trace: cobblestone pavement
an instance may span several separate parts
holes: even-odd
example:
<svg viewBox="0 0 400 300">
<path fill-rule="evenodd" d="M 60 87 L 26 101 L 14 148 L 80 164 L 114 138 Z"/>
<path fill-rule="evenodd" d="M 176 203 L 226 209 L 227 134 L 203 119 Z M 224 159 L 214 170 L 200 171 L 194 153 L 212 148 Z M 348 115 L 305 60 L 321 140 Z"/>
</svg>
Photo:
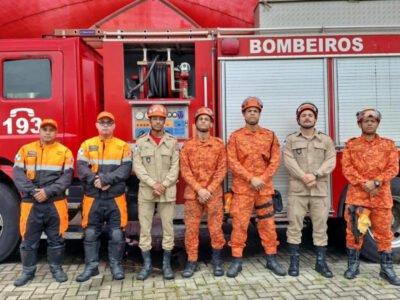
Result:
<svg viewBox="0 0 400 300">
<path fill-rule="evenodd" d="M 163 280 L 160 269 L 161 263 L 161 251 L 154 251 L 153 256 L 156 269 L 152 277 L 144 282 L 135 280 L 135 276 L 140 268 L 141 262 L 138 249 L 129 250 L 128 257 L 124 263 L 126 274 L 125 281 L 113 281 L 106 263 L 106 253 L 102 252 L 101 274 L 84 283 L 75 283 L 75 278 L 84 268 L 81 246 L 78 242 L 68 243 L 67 260 L 64 268 L 69 276 L 69 280 L 61 284 L 54 282 L 48 268 L 43 249 L 35 279 L 25 286 L 17 288 L 13 286 L 13 282 L 22 269 L 17 256 L 0 265 L 0 299 L 86 299 L 203 299 L 358 299 L 400 299 L 400 288 L 392 286 L 379 278 L 379 264 L 362 261 L 360 269 L 361 273 L 357 279 L 348 282 L 343 276 L 347 262 L 343 248 L 338 249 L 330 246 L 328 252 L 328 262 L 335 275 L 334 279 L 327 279 L 314 272 L 315 256 L 312 250 L 312 244 L 308 241 L 301 249 L 301 272 L 299 277 L 279 277 L 274 275 L 268 270 L 264 268 L 265 262 L 258 238 L 250 237 L 249 245 L 245 252 L 245 257 L 241 274 L 237 278 L 213 277 L 209 263 L 210 255 L 201 257 L 200 269 L 191 279 L 183 279 L 181 275 L 184 259 L 182 252 L 176 252 L 173 264 L 176 274 L 175 279 L 170 281 Z M 279 249 L 278 259 L 287 268 L 289 257 L 287 245 L 283 242 Z M 229 263 L 229 248 L 224 253 L 225 269 Z M 209 253 L 209 246 L 205 245 L 200 251 Z M 400 266 L 396 264 L 395 269 L 400 275 Z M 284 241 L 284 234 L 280 233 L 280 240 Z"/>
</svg>

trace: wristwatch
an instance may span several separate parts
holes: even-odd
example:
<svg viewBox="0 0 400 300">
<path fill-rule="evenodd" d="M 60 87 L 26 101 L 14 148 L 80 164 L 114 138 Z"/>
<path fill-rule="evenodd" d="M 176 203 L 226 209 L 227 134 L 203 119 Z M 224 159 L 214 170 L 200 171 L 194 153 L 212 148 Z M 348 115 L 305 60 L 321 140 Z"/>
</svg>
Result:
<svg viewBox="0 0 400 300">
<path fill-rule="evenodd" d="M 374 180 L 374 183 L 375 187 L 380 187 L 381 186 L 381 182 L 378 180 Z"/>
<path fill-rule="evenodd" d="M 312 173 L 316 178 L 317 180 L 320 175 L 317 171 L 313 171 Z"/>
</svg>

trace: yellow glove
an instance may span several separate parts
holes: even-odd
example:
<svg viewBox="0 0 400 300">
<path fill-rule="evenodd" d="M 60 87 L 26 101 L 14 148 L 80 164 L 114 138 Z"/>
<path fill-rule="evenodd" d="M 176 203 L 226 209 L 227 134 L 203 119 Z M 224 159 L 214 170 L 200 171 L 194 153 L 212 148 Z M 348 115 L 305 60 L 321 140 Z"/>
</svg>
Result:
<svg viewBox="0 0 400 300">
<path fill-rule="evenodd" d="M 367 231 L 368 229 L 371 225 L 371 221 L 369 217 L 371 211 L 365 208 L 360 208 L 357 210 L 358 220 L 357 225 L 357 229 L 364 235 Z"/>
</svg>

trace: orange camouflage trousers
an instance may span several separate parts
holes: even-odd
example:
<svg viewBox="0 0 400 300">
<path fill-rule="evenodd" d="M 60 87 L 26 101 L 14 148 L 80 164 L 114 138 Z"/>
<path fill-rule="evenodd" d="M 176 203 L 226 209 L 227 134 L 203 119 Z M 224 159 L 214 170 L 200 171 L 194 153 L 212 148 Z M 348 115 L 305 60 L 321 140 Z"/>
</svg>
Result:
<svg viewBox="0 0 400 300">
<path fill-rule="evenodd" d="M 250 195 L 238 194 L 234 194 L 231 206 L 232 230 L 231 239 L 229 243 L 232 249 L 232 257 L 242 257 L 244 248 L 246 244 L 248 227 L 253 210 L 255 208 L 258 221 L 257 223 L 257 227 L 265 253 L 269 255 L 276 254 L 279 243 L 277 236 L 272 200 L 271 196 Z"/>
<path fill-rule="evenodd" d="M 222 230 L 223 214 L 223 202 L 222 197 L 216 197 L 211 199 L 205 204 L 200 204 L 197 199 L 186 199 L 184 206 L 184 220 L 186 229 L 185 236 L 185 246 L 189 261 L 197 261 L 198 257 L 199 235 L 199 230 L 203 212 L 207 212 L 207 222 L 211 240 L 211 245 L 213 249 L 221 249 L 224 247 L 225 243 L 224 235 Z"/>
<path fill-rule="evenodd" d="M 392 218 L 392 210 L 389 208 L 367 208 L 372 212 L 370 213 L 371 227 L 373 232 L 374 238 L 377 244 L 379 252 L 392 250 L 392 246 L 393 234 L 391 230 Z M 346 244 L 347 248 L 351 248 L 355 249 L 360 250 L 363 244 L 363 236 L 359 236 L 357 244 L 352 231 L 349 211 L 348 210 L 348 205 L 346 205 L 345 213 L 346 227 Z"/>
</svg>

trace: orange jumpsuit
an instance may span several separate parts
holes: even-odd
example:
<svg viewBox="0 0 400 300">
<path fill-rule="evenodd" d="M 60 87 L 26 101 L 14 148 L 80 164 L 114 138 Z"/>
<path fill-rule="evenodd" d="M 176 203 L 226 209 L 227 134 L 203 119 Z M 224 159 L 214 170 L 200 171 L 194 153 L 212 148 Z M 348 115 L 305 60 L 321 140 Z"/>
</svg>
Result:
<svg viewBox="0 0 400 300">
<path fill-rule="evenodd" d="M 370 218 L 371 220 L 373 233 L 378 246 L 378 251 L 390 251 L 393 234 L 391 230 L 393 201 L 390 186 L 390 181 L 399 173 L 399 163 L 397 150 L 393 141 L 376 135 L 375 139 L 371 141 L 366 140 L 363 136 L 351 139 L 347 142 L 343 153 L 342 162 L 343 173 L 349 183 L 349 187 L 347 192 L 345 218 L 347 223 L 346 234 L 346 242 L 348 248 L 361 249 L 363 241 L 361 236 L 356 244 L 351 228 L 350 217 L 348 210 L 348 205 L 353 205 L 365 207 L 371 210 Z M 372 196 L 363 190 L 362 185 L 365 181 L 378 180 L 382 183 L 378 188 L 378 195 Z"/>
<path fill-rule="evenodd" d="M 229 168 L 233 175 L 232 189 L 234 193 L 231 206 L 232 226 L 233 228 L 229 244 L 232 248 L 232 257 L 242 257 L 243 250 L 247 237 L 247 232 L 250 218 L 255 207 L 258 220 L 258 229 L 265 252 L 268 255 L 276 254 L 279 243 L 277 239 L 276 229 L 272 201 L 272 196 L 274 192 L 272 177 L 276 172 L 280 163 L 280 147 L 278 139 L 272 131 L 260 127 L 255 131 L 251 131 L 246 128 L 242 128 L 232 133 L 227 148 L 228 162 Z M 254 177 L 260 177 L 265 183 L 264 188 L 260 191 L 256 191 L 251 185 L 251 179 Z"/>
<path fill-rule="evenodd" d="M 210 232 L 212 249 L 222 249 L 225 244 L 224 234 L 222 230 L 223 212 L 222 188 L 221 184 L 226 174 L 227 170 L 226 151 L 222 140 L 212 136 L 206 141 L 201 141 L 197 138 L 193 138 L 185 142 L 181 154 L 181 174 L 186 183 L 184 194 L 185 204 L 185 214 L 184 219 L 186 227 L 185 242 L 185 246 L 188 256 L 188 261 L 197 261 L 198 257 L 199 233 L 199 229 L 203 212 L 206 211 L 208 218 L 208 227 Z M 197 191 L 203 188 L 207 189 L 212 194 L 212 198 L 205 204 L 201 204 L 197 199 Z"/>
</svg>

